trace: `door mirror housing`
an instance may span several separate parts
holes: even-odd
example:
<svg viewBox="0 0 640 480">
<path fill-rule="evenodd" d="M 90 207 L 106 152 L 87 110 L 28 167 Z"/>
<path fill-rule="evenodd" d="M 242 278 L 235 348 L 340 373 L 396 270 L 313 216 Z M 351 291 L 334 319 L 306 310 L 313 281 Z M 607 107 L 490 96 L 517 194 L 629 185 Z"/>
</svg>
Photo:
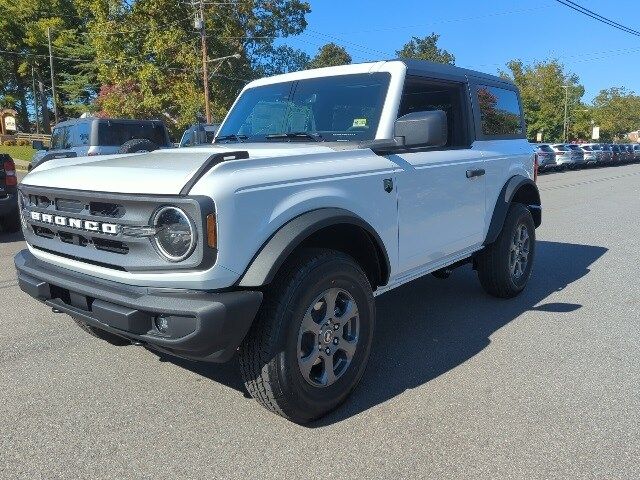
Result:
<svg viewBox="0 0 640 480">
<path fill-rule="evenodd" d="M 447 143 L 447 117 L 445 112 L 440 110 L 429 111 L 413 112 L 405 115 L 397 119 L 395 123 L 394 132 L 395 141 L 399 146 L 406 147 L 444 147 Z"/>
<path fill-rule="evenodd" d="M 32 142 L 32 148 L 36 150 L 46 150 L 43 141 L 39 140 L 35 140 L 33 141 Z"/>
</svg>

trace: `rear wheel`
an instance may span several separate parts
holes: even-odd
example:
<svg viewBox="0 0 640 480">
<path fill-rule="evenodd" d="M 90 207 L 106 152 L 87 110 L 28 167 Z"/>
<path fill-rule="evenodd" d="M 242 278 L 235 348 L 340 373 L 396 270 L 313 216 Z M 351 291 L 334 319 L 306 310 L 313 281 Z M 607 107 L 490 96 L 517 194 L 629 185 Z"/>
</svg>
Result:
<svg viewBox="0 0 640 480">
<path fill-rule="evenodd" d="M 336 251 L 321 249 L 305 249 L 284 266 L 265 293 L 263 304 L 251 330 L 240 348 L 240 363 L 242 375 L 248 392 L 265 408 L 297 423 L 306 423 L 327 413 L 342 403 L 355 387 L 363 375 L 370 352 L 375 318 L 375 309 L 371 285 L 360 267 L 351 257 Z"/>
<path fill-rule="evenodd" d="M 514 203 L 510 207 L 502 230 L 495 242 L 487 246 L 477 257 L 477 270 L 480 282 L 487 293 L 500 298 L 512 298 L 519 294 L 525 287 L 530 277 L 535 253 L 535 226 L 530 211 L 522 204 Z"/>
</svg>

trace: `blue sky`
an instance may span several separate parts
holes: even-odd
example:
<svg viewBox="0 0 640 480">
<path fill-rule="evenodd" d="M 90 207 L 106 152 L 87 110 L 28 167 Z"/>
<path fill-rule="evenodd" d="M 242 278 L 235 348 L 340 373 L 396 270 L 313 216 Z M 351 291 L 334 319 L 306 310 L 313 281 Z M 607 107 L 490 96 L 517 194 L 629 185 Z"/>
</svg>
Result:
<svg viewBox="0 0 640 480">
<path fill-rule="evenodd" d="M 526 62 L 556 57 L 564 63 L 568 70 L 578 75 L 586 90 L 584 100 L 589 101 L 602 89 L 612 86 L 624 86 L 640 94 L 640 38 L 595 21 L 552 0 L 502 0 L 484 1 L 458 0 L 435 1 L 425 0 L 309 0 L 313 11 L 308 17 L 309 26 L 303 35 L 286 39 L 285 43 L 304 50 L 311 55 L 315 54 L 320 46 L 331 41 L 343 45 L 356 62 L 393 58 L 396 51 L 412 36 L 424 36 L 434 32 L 441 34 L 440 45 L 456 55 L 456 65 L 495 74 L 510 59 L 519 58 Z M 573 0 L 589 9 L 631 28 L 640 29 L 637 2 L 625 0 Z"/>
</svg>

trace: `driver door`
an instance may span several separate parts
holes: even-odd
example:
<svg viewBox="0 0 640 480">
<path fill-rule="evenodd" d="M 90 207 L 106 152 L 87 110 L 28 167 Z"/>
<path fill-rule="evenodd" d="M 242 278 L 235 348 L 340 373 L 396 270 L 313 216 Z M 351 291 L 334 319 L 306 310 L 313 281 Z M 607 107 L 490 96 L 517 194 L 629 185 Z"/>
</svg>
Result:
<svg viewBox="0 0 640 480">
<path fill-rule="evenodd" d="M 434 110 L 444 110 L 447 115 L 447 145 L 437 149 L 429 148 L 397 154 L 391 157 L 402 169 L 398 176 L 399 240 L 399 271 L 406 272 L 430 267 L 439 268 L 458 255 L 475 248 L 483 242 L 485 222 L 485 181 L 483 156 L 471 143 L 471 126 L 469 120 L 468 90 L 464 83 L 428 80 L 409 77 L 405 86 L 399 116 L 415 111 Z"/>
</svg>

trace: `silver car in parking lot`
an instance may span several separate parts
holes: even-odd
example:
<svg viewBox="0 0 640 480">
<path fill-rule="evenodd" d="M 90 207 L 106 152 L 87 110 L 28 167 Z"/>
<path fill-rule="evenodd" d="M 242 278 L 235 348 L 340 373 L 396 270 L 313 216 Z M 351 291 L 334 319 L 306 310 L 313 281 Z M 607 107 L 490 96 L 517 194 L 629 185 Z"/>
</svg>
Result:
<svg viewBox="0 0 640 480">
<path fill-rule="evenodd" d="M 592 165 L 601 164 L 605 162 L 605 153 L 603 150 L 601 145 L 596 143 L 591 144 L 585 144 L 579 145 L 584 153 L 584 160 L 587 165 Z"/>
<path fill-rule="evenodd" d="M 580 145 L 576 144 L 568 144 L 566 145 L 572 152 L 572 157 L 574 161 L 573 164 L 574 167 L 581 167 L 585 165 L 585 154 Z"/>
<path fill-rule="evenodd" d="M 550 145 L 556 154 L 556 162 L 557 168 L 565 170 L 573 167 L 574 163 L 574 154 L 572 150 L 564 143 Z"/>
<path fill-rule="evenodd" d="M 640 159 L 640 144 L 634 144 L 633 147 L 634 157 L 634 161 L 639 161 Z"/>
<path fill-rule="evenodd" d="M 542 172 L 554 169 L 558 166 L 556 162 L 556 153 L 552 147 L 548 144 L 534 144 L 535 151 L 538 157 L 538 171 Z"/>
</svg>

